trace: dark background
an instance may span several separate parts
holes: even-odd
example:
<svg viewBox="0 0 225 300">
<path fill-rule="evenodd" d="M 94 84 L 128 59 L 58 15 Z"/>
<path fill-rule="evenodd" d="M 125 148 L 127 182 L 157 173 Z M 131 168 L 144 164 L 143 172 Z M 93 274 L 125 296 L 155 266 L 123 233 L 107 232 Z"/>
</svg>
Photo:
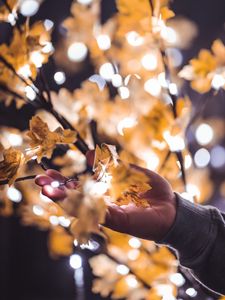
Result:
<svg viewBox="0 0 225 300">
<path fill-rule="evenodd" d="M 69 258 L 62 258 L 57 260 L 53 260 L 49 258 L 47 246 L 47 232 L 43 232 L 31 227 L 24 227 L 20 226 L 18 218 L 16 216 L 9 218 L 0 218 L 0 300 L 71 300 L 77 299 L 81 300 L 81 296 L 76 296 L 76 293 L 73 276 L 73 270 L 69 267 Z M 199 34 L 190 49 L 183 51 L 184 63 L 197 54 L 200 48 L 209 48 L 213 40 L 219 37 L 224 40 L 225 0 L 177 0 L 172 3 L 172 7 L 177 15 L 183 15 L 196 22 L 199 28 Z M 55 29 L 53 35 L 53 40 L 56 44 L 62 34 L 61 22 L 70 14 L 70 6 L 72 1 L 66 0 L 46 0 L 41 6 L 39 11 L 32 20 L 49 18 L 55 22 Z M 24 129 L 28 127 L 28 121 L 30 117 L 34 112 L 31 107 L 24 107 L 19 113 L 12 104 L 10 108 L 5 108 L 0 101 L 0 125 L 6 125 Z M 224 118 L 225 112 L 225 98 L 223 92 L 209 101 L 202 115 L 206 117 L 213 116 L 219 116 Z M 82 253 L 85 265 L 85 299 L 102 299 L 97 295 L 91 295 L 91 276 L 87 261 L 90 252 L 87 251 Z M 79 86 L 80 82 L 92 74 L 92 68 L 90 66 L 80 73 L 69 77 L 66 82 L 65 86 L 72 90 Z M 113 0 L 102 0 L 102 23 L 116 11 L 115 4 Z M 53 75 L 57 67 L 52 59 L 45 70 L 51 89 L 58 89 L 53 80 Z M 9 38 L 11 30 L 10 26 L 5 24 L 0 24 L 0 41 L 4 41 Z M 224 171 L 220 171 L 212 170 L 212 177 L 217 185 L 224 177 Z M 217 189 L 211 202 L 223 209 L 225 200 L 219 201 Z M 187 86 L 186 88 L 191 96 L 194 105 L 200 100 L 200 96 L 192 91 Z M 204 299 L 211 300 L 210 296 L 204 295 L 200 290 L 198 295 L 195 299 Z M 184 299 L 190 299 L 186 295 Z"/>
</svg>

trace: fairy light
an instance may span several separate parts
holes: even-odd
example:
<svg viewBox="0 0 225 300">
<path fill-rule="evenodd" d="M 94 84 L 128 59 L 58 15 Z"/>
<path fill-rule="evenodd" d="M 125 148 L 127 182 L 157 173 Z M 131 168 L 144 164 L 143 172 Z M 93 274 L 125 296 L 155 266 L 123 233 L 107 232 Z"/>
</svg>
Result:
<svg viewBox="0 0 225 300">
<path fill-rule="evenodd" d="M 108 62 L 101 65 L 101 66 L 99 70 L 99 72 L 100 76 L 101 76 L 107 81 L 111 81 L 113 76 L 115 73 L 115 71 L 112 64 Z"/>
<path fill-rule="evenodd" d="M 140 253 L 141 252 L 137 249 L 133 249 L 129 251 L 128 254 L 128 258 L 133 261 L 137 259 L 139 257 Z"/>
<path fill-rule="evenodd" d="M 151 94 L 151 95 L 156 97 L 160 95 L 161 91 L 161 86 L 159 82 L 156 78 L 152 78 L 148 80 L 147 80 L 144 85 L 144 89 L 147 93 Z"/>
<path fill-rule="evenodd" d="M 71 267 L 76 270 L 77 269 L 81 268 L 82 266 L 82 259 L 80 255 L 76 254 L 75 254 L 71 256 L 70 255 L 70 259 L 69 262 Z"/>
<path fill-rule="evenodd" d="M 20 191 L 14 187 L 10 187 L 9 189 L 8 187 L 7 194 L 8 198 L 12 201 L 16 203 L 17 203 L 21 202 L 22 198 L 22 195 Z"/>
<path fill-rule="evenodd" d="M 145 55 L 144 55 L 142 59 L 141 60 L 142 66 L 147 70 L 152 71 L 156 69 L 158 65 L 157 58 L 156 56 L 150 53 Z"/>
<path fill-rule="evenodd" d="M 25 77 L 23 78 L 28 78 L 32 75 L 31 70 L 29 64 L 25 64 L 25 65 L 19 68 L 17 72 L 18 72 L 19 75 Z"/>
<path fill-rule="evenodd" d="M 181 273 L 173 273 L 175 274 L 171 274 L 169 277 L 170 281 L 178 287 L 180 287 L 184 285 L 185 283 L 185 279 Z"/>
<path fill-rule="evenodd" d="M 125 279 L 129 287 L 134 288 L 136 288 L 138 286 L 138 282 L 135 276 L 134 275 L 130 275 L 125 278 Z"/>
<path fill-rule="evenodd" d="M 56 181 L 52 181 L 54 182 L 51 182 L 51 186 L 54 188 L 58 188 L 60 186 L 60 182 Z"/>
<path fill-rule="evenodd" d="M 40 52 L 36 51 L 35 51 L 31 53 L 30 59 L 33 64 L 38 68 L 41 68 L 44 61 L 44 57 Z"/>
<path fill-rule="evenodd" d="M 164 26 L 161 31 L 161 37 L 169 43 L 171 44 L 175 44 L 177 41 L 177 35 L 176 31 L 172 28 L 170 27 Z"/>
<path fill-rule="evenodd" d="M 10 23 L 11 26 L 14 26 L 16 23 L 16 18 L 14 14 L 15 13 L 9 13 L 7 18 L 9 23 Z"/>
<path fill-rule="evenodd" d="M 125 100 L 129 98 L 130 96 L 130 91 L 127 87 L 123 86 L 122 86 L 118 88 L 118 92 L 121 98 L 121 99 Z"/>
<path fill-rule="evenodd" d="M 44 209 L 39 205 L 34 205 L 32 209 L 33 213 L 38 216 L 43 216 L 44 214 Z"/>
<path fill-rule="evenodd" d="M 193 288 L 188 288 L 186 291 L 186 293 L 188 296 L 193 298 L 197 296 L 197 291 Z"/>
<path fill-rule="evenodd" d="M 129 274 L 129 270 L 130 271 L 128 267 L 126 265 L 121 264 L 120 266 L 119 264 L 116 268 L 117 273 L 119 273 L 121 275 L 125 275 Z"/>
<path fill-rule="evenodd" d="M 170 83 L 169 86 L 169 91 L 171 95 L 177 95 L 178 93 L 178 89 L 176 84 L 174 83 Z"/>
<path fill-rule="evenodd" d="M 136 119 L 131 117 L 126 117 L 128 118 L 125 118 L 118 123 L 117 128 L 118 133 L 123 136 L 124 134 L 123 130 L 126 128 L 130 128 L 134 127 L 137 123 L 137 120 Z"/>
<path fill-rule="evenodd" d="M 88 243 L 80 245 L 80 247 L 82 250 L 87 249 L 93 251 L 97 251 L 99 249 L 100 245 L 97 241 L 91 240 L 89 240 Z"/>
<path fill-rule="evenodd" d="M 109 36 L 105 34 L 102 34 L 97 37 L 97 42 L 98 46 L 101 50 L 105 51 L 109 49 L 110 49 L 111 45 L 111 40 Z"/>
<path fill-rule="evenodd" d="M 49 31 L 53 28 L 54 24 L 54 22 L 52 20 L 48 19 L 44 20 L 44 23 L 43 23 L 46 30 Z"/>
<path fill-rule="evenodd" d="M 155 171 L 158 167 L 160 162 L 159 158 L 156 154 L 156 153 L 150 150 L 149 151 L 145 151 L 141 152 L 140 150 L 138 157 L 139 155 L 140 159 L 144 160 L 146 162 L 148 170 L 149 169 Z M 162 150 L 166 147 L 162 147 L 164 148 L 160 150 Z"/>
<path fill-rule="evenodd" d="M 220 74 L 215 74 L 212 80 L 212 84 L 211 82 L 212 87 L 216 90 L 218 90 L 224 86 L 225 84 L 225 77 Z"/>
<path fill-rule="evenodd" d="M 23 138 L 18 134 L 11 133 L 7 134 L 7 138 L 11 146 L 18 147 L 16 146 L 21 146 L 23 142 Z"/>
<path fill-rule="evenodd" d="M 33 101 L 35 100 L 37 95 L 33 88 L 30 86 L 26 86 L 25 88 L 25 92 L 26 96 L 29 100 Z"/>
<path fill-rule="evenodd" d="M 79 63 L 80 62 L 84 61 L 87 56 L 88 52 L 88 48 L 87 47 L 84 43 L 80 42 L 76 42 L 72 44 L 71 44 L 68 49 L 67 53 L 68 57 L 71 61 Z"/>
<path fill-rule="evenodd" d="M 191 167 L 192 163 L 192 159 L 191 155 L 187 154 L 189 155 L 185 155 L 184 162 L 185 169 L 189 169 Z"/>
<path fill-rule="evenodd" d="M 137 33 L 138 32 L 132 31 L 130 33 L 129 31 L 126 35 L 127 42 L 132 46 L 137 47 L 137 46 L 141 46 L 144 42 L 144 38 Z"/>
<path fill-rule="evenodd" d="M 165 131 L 163 135 L 170 148 L 170 149 L 172 152 L 181 151 L 185 148 L 185 143 L 183 138 L 178 135 L 174 136 L 171 135 L 169 131 Z"/>
<path fill-rule="evenodd" d="M 66 76 L 64 72 L 60 71 L 56 72 L 54 75 L 54 79 L 57 84 L 60 85 L 64 84 L 66 80 Z"/>
<path fill-rule="evenodd" d="M 128 242 L 129 244 L 132 248 L 137 249 L 141 247 L 141 242 L 138 238 L 132 237 Z"/>
<path fill-rule="evenodd" d="M 156 286 L 156 288 L 158 295 L 162 297 L 162 300 L 176 300 L 176 299 L 173 295 L 173 286 L 168 284 L 160 284 Z"/>
<path fill-rule="evenodd" d="M 163 72 L 159 74 L 158 77 L 159 85 L 160 83 L 161 87 L 166 88 L 168 88 L 168 81 L 167 83 L 165 72 Z"/>
<path fill-rule="evenodd" d="M 210 160 L 210 154 L 208 150 L 204 148 L 199 149 L 196 153 L 195 152 L 194 159 L 195 163 L 197 167 L 202 168 L 206 167 L 209 164 Z"/>
<path fill-rule="evenodd" d="M 58 219 L 60 225 L 66 228 L 70 226 L 71 222 L 69 219 L 63 216 L 59 216 Z"/>
<path fill-rule="evenodd" d="M 214 132 L 212 128 L 212 127 L 205 123 L 201 123 L 196 130 L 195 135 L 197 142 L 201 145 L 205 145 L 209 144 L 212 140 L 214 136 Z"/>
<path fill-rule="evenodd" d="M 35 15 L 39 9 L 40 5 L 40 3 L 36 0 L 23 0 L 21 4 L 20 5 L 20 12 L 23 16 L 27 17 Z"/>
<path fill-rule="evenodd" d="M 42 53 L 46 54 L 50 53 L 54 51 L 54 48 L 51 42 L 47 42 L 45 46 L 43 47 L 41 51 L 42 51 Z"/>
<path fill-rule="evenodd" d="M 168 48 L 167 50 L 166 48 L 166 53 L 168 56 L 171 62 L 171 65 L 176 68 L 181 66 L 183 62 L 183 56 L 180 50 L 176 48 Z"/>
<path fill-rule="evenodd" d="M 59 225 L 59 221 L 58 217 L 53 215 L 54 216 L 50 216 L 49 218 L 49 222 L 54 226 L 55 226 Z"/>
<path fill-rule="evenodd" d="M 114 74 L 112 77 L 112 85 L 117 88 L 121 87 L 123 83 L 123 81 L 122 76 L 119 74 Z"/>
<path fill-rule="evenodd" d="M 225 164 L 225 151 L 224 147 L 223 147 L 219 145 L 215 146 L 211 151 L 211 161 L 210 161 L 212 166 L 215 168 L 219 168 L 224 166 Z"/>
</svg>

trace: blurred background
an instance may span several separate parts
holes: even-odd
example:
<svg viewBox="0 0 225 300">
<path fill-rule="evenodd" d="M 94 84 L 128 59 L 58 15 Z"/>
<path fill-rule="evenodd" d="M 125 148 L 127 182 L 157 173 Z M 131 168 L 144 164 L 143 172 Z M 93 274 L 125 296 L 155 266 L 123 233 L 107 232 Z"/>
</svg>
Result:
<svg viewBox="0 0 225 300">
<path fill-rule="evenodd" d="M 20 225 L 20 219 L 16 216 L 10 217 L 0 217 L 0 300 L 64 300 L 103 299 L 98 295 L 91 294 L 92 278 L 88 258 L 101 251 L 100 243 L 93 249 L 79 250 L 83 265 L 83 279 L 79 280 L 79 274 L 74 279 L 74 269 L 70 267 L 69 257 L 54 259 L 50 258 L 47 246 L 47 238 L 48 232 L 41 231 L 33 227 L 25 227 Z M 225 114 L 225 98 L 224 91 L 220 91 L 217 95 L 210 93 L 202 96 L 194 92 L 187 83 L 183 89 L 190 97 L 194 107 L 198 108 L 197 122 L 199 126 L 194 129 L 190 127 L 186 134 L 189 150 L 196 159 L 196 164 L 201 166 L 210 168 L 210 177 L 214 185 L 214 190 L 209 202 L 225 212 L 225 140 L 223 123 Z M 197 27 L 197 34 L 189 48 L 181 51 L 182 66 L 186 64 L 192 57 L 196 56 L 201 48 L 210 48 L 213 41 L 218 37 L 225 42 L 225 0 L 174 0 L 171 5 L 176 15 L 183 16 L 194 22 Z M 57 48 L 66 36 L 66 31 L 62 24 L 65 19 L 70 15 L 71 0 L 46 0 L 42 3 L 25 0 L 29 4 L 24 5 L 22 13 L 29 15 L 35 14 L 31 18 L 31 22 L 38 20 L 48 20 L 54 23 L 53 40 L 53 45 Z M 62 66 L 58 63 L 57 58 L 50 58 L 50 63 L 44 66 L 44 71 L 51 90 L 59 91 L 61 83 L 71 91 L 79 87 L 81 82 L 93 74 L 93 67 L 88 59 L 85 65 L 77 72 L 70 71 L 65 74 Z M 14 103 L 6 108 L 0 101 L 0 125 L 16 127 L 23 130 L 28 128 L 28 121 L 34 113 L 34 108 L 25 105 L 21 110 L 17 111 Z M 206 292 L 199 286 L 187 280 L 180 290 L 178 299 L 197 299 L 205 300 L 216 299 L 217 297 Z M 116 12 L 114 0 L 102 0 L 101 9 L 102 24 Z M 11 26 L 5 23 L 0 23 L 0 43 L 10 40 Z M 207 153 L 202 152 L 200 156 L 204 158 L 199 162 L 197 152 L 201 151 L 205 144 L 211 144 L 207 149 Z M 220 135 L 219 142 L 211 143 L 215 134 Z M 198 293 L 187 292 L 193 285 Z"/>
</svg>

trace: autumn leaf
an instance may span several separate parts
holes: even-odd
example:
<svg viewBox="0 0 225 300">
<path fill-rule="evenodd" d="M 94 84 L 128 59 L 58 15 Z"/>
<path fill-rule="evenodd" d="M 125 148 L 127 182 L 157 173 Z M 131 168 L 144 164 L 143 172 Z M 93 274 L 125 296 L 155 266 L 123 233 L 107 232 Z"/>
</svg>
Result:
<svg viewBox="0 0 225 300">
<path fill-rule="evenodd" d="M 4 160 L 0 161 L 0 180 L 9 180 L 9 184 L 11 185 L 14 181 L 16 178 L 20 168 L 23 164 L 24 160 L 24 157 L 21 151 L 13 148 L 8 148 L 10 149 L 6 149 L 2 150 L 3 159 Z"/>
<path fill-rule="evenodd" d="M 48 239 L 48 245 L 50 253 L 50 255 L 54 258 L 60 256 L 69 256 L 73 251 L 73 237 L 69 234 L 66 231 L 66 230 L 61 227 L 57 226 L 50 231 Z"/>
<path fill-rule="evenodd" d="M 109 192 L 112 198 L 112 201 L 119 205 L 125 205 L 130 203 L 134 203 L 135 205 L 144 207 L 148 207 L 149 205 L 148 201 L 140 198 L 139 193 L 143 193 L 152 188 L 149 184 L 149 178 L 143 173 L 125 163 L 121 163 L 116 167 L 111 169 L 110 175 L 112 176 L 111 184 Z"/>
<path fill-rule="evenodd" d="M 119 163 L 117 162 L 118 158 L 118 155 L 116 151 L 116 147 L 111 145 L 103 144 L 102 143 L 101 147 L 97 146 L 96 145 L 94 162 L 93 169 L 94 173 L 95 171 L 95 175 L 97 178 L 97 180 L 101 180 L 110 167 L 115 166 Z"/>
<path fill-rule="evenodd" d="M 72 131 L 68 129 L 64 130 L 60 127 L 58 128 L 54 131 L 53 132 L 49 130 L 48 125 L 44 122 L 43 122 L 41 118 L 37 116 L 35 116 L 31 119 L 30 124 L 30 130 L 27 134 L 27 136 L 31 139 L 30 144 L 32 152 L 33 155 L 37 155 L 37 159 L 39 163 L 43 157 L 51 158 L 53 151 L 57 144 L 73 144 L 76 140 L 76 136 L 77 136 L 76 132 Z"/>
<path fill-rule="evenodd" d="M 101 183 L 96 181 L 89 175 L 79 176 L 79 187 L 75 190 L 68 190 L 68 196 L 60 205 L 65 211 L 68 215 L 73 216 L 77 218 L 71 225 L 71 231 L 74 236 L 78 241 L 80 243 L 87 243 L 91 233 L 95 233 L 99 234 L 103 236 L 99 229 L 99 224 L 104 223 L 105 219 L 106 209 L 106 205 L 103 196 L 104 192 L 105 191 L 101 192 Z"/>
</svg>

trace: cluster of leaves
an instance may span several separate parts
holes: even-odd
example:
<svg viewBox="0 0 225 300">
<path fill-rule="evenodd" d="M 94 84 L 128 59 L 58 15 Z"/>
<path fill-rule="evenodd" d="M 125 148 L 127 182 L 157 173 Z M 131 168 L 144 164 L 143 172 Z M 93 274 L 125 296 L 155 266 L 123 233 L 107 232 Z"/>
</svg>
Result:
<svg viewBox="0 0 225 300">
<path fill-rule="evenodd" d="M 180 72 L 180 76 L 186 79 L 191 81 L 191 87 L 195 90 L 200 93 L 205 93 L 209 91 L 213 88 L 217 90 L 217 89 L 221 88 L 225 89 L 225 46 L 221 40 L 215 40 L 212 45 L 211 51 L 206 49 L 202 49 L 199 53 L 198 58 L 191 59 L 189 65 L 184 67 Z"/>
<path fill-rule="evenodd" d="M 49 229 L 49 249 L 52 256 L 69 255 L 73 252 L 74 242 L 87 243 L 92 233 L 96 233 L 108 238 L 107 254 L 94 257 L 91 262 L 94 274 L 99 277 L 94 283 L 93 291 L 107 297 L 111 292 L 113 298 L 142 299 L 162 299 L 161 285 L 166 285 L 170 290 L 171 297 L 176 295 L 176 289 L 168 279 L 169 275 L 177 270 L 177 262 L 171 253 L 165 248 L 158 249 L 153 243 L 138 239 L 138 247 L 129 245 L 130 237 L 103 230 L 99 225 L 104 223 L 107 210 L 107 200 L 119 205 L 126 205 L 132 203 L 137 206 L 147 207 L 149 203 L 137 195 L 153 188 L 145 174 L 129 166 L 132 163 L 158 171 L 170 181 L 174 189 L 183 192 L 185 180 L 184 163 L 191 157 L 184 147 L 184 134 L 190 115 L 191 105 L 188 97 L 178 97 L 170 92 L 169 86 L 171 82 L 170 73 L 179 87 L 180 82 L 173 66 L 172 58 L 164 53 L 169 43 L 166 33 L 169 29 L 167 23 L 175 14 L 168 8 L 169 0 L 137 1 L 117 0 L 118 13 L 100 27 L 100 0 L 94 0 L 88 5 L 73 2 L 71 9 L 71 16 L 63 22 L 69 33 L 62 48 L 65 54 L 65 47 L 76 41 L 83 42 L 88 48 L 91 60 L 96 72 L 91 80 L 85 80 L 78 89 L 72 92 L 62 88 L 58 93 L 48 90 L 45 84 L 41 83 L 42 88 L 37 88 L 35 81 L 39 79 L 39 69 L 52 53 L 50 33 L 43 22 L 34 23 L 31 27 L 27 23 L 19 27 L 15 25 L 11 42 L 0 46 L 0 81 L 1 99 L 7 105 L 14 99 L 19 107 L 26 102 L 40 109 L 30 121 L 29 132 L 13 132 L 8 128 L 1 128 L 0 143 L 0 182 L 9 183 L 10 187 L 3 187 L 1 196 L 5 209 L 0 211 L 7 216 L 12 210 L 9 192 L 11 188 L 20 190 L 24 199 L 19 210 L 23 223 L 27 225 L 36 225 L 43 229 Z M 39 172 L 45 158 L 49 159 L 53 165 L 59 168 L 65 177 L 55 183 L 64 186 L 71 180 L 77 189 L 69 189 L 67 197 L 62 201 L 55 203 L 41 194 L 33 182 L 18 182 L 19 177 Z M 204 79 L 212 72 L 216 73 L 222 65 L 222 44 L 216 40 L 212 55 L 209 51 L 206 56 L 210 56 L 210 64 L 205 64 L 205 54 L 191 63 L 196 80 Z M 106 79 L 101 77 L 100 67 L 107 62 L 114 62 L 115 76 L 120 79 L 120 85 L 112 86 L 112 78 Z M 16 11 L 18 1 L 8 1 L 9 7 L 0 6 L 0 20 L 8 20 L 9 13 Z M 151 53 L 156 59 L 158 66 L 145 68 L 141 63 L 142 56 Z M 111 38 L 111 47 L 103 50 L 98 43 L 98 37 L 105 34 Z M 89 148 L 96 150 L 92 171 L 87 165 L 86 155 Z M 190 184 L 196 182 L 196 172 L 193 167 L 188 166 L 189 170 L 188 180 Z M 65 67 L 77 67 L 61 58 L 56 48 L 56 60 Z M 159 87 L 157 93 L 150 91 L 147 84 L 150 79 Z M 197 179 L 204 181 L 204 186 L 211 187 L 207 180 L 207 173 L 201 173 Z M 12 134 L 22 141 L 16 146 L 9 142 Z M 30 101 L 26 89 L 31 90 L 35 97 Z M 59 156 L 53 151 L 59 147 L 63 154 Z M 115 97 L 110 92 L 113 86 L 115 90 Z M 99 269 L 99 262 L 103 267 Z M 125 89 L 127 96 L 123 95 Z"/>
</svg>

